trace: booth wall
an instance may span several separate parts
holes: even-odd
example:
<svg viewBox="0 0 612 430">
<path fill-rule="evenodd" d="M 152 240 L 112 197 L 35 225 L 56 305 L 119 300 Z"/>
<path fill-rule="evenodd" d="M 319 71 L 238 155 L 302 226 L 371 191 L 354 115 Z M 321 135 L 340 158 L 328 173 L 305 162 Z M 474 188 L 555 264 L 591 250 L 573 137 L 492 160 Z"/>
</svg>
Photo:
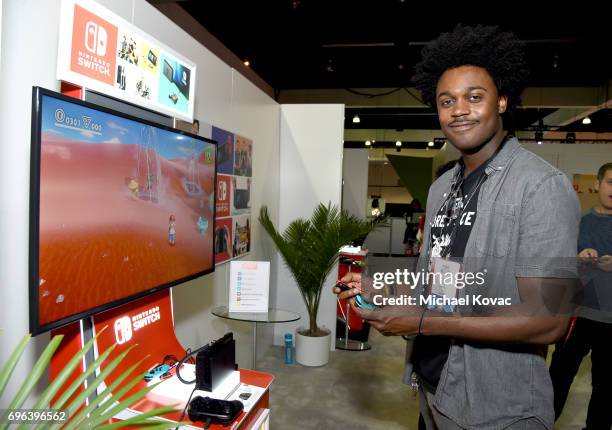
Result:
<svg viewBox="0 0 612 430">
<path fill-rule="evenodd" d="M 1 3 L 0 92 L 3 96 L 0 100 L 0 269 L 0 363 L 4 363 L 20 338 L 28 332 L 28 262 L 29 174 L 31 106 L 31 86 L 36 85 L 59 91 L 59 82 L 55 79 L 60 7 L 60 0 L 6 0 Z M 100 0 L 101 4 L 137 26 L 197 64 L 195 118 L 253 139 L 254 144 L 251 204 L 254 215 L 262 204 L 268 204 L 275 222 L 278 216 L 279 152 L 279 105 L 156 10 L 144 0 Z M 228 303 L 227 285 L 229 265 L 218 266 L 216 273 L 179 285 L 173 289 L 174 314 L 177 336 L 184 346 L 194 348 L 221 336 L 228 331 L 233 331 L 237 339 L 237 356 L 239 365 L 249 367 L 251 360 L 251 330 L 248 324 L 231 322 L 213 317 L 210 312 L 215 305 Z M 34 340 L 20 361 L 14 378 L 3 398 L 10 398 L 20 380 L 28 374 L 38 354 L 49 340 L 49 335 L 41 335 Z M 252 248 L 248 260 L 267 259 L 272 254 L 272 268 L 276 265 L 276 256 L 263 248 L 262 231 L 257 222 L 252 222 Z M 260 353 L 272 342 L 272 329 L 260 330 Z M 274 287 L 277 282 L 272 282 L 271 297 L 275 296 Z"/>
<path fill-rule="evenodd" d="M 9 354 L 20 339 L 29 331 L 28 316 L 28 253 L 29 221 L 29 171 L 32 85 L 38 85 L 55 90 L 60 89 L 55 77 L 59 14 L 59 1 L 27 1 L 10 0 L 2 3 L 2 24 L 0 72 L 0 125 L 0 244 L 0 338 L 0 363 L 6 362 Z M 4 402 L 11 398 L 21 380 L 26 376 L 35 362 L 35 358 L 48 342 L 48 335 L 42 335 L 31 342 L 20 361 L 13 377 L 0 403 L 0 408 L 6 408 Z"/>
<path fill-rule="evenodd" d="M 361 149 L 344 149 L 343 153 L 342 184 L 342 208 L 348 211 L 349 213 L 361 218 L 366 218 L 366 209 L 368 189 L 368 173 L 369 168 L 368 157 L 368 151 Z"/>
<path fill-rule="evenodd" d="M 340 206 L 342 172 L 344 105 L 297 105 L 281 105 L 280 140 L 280 202 L 278 227 L 283 231 L 290 222 L 299 217 L 309 218 L 317 205 L 322 202 Z M 308 327 L 308 317 L 305 306 L 296 284 L 287 268 L 279 262 L 275 306 L 299 313 L 303 317 L 299 321 L 292 323 L 276 324 L 274 328 L 274 344 L 279 345 L 283 344 L 283 333 L 292 333 L 300 326 Z M 333 339 L 335 335 L 335 312 L 336 300 L 331 288 L 337 276 L 337 268 L 334 266 L 325 285 L 321 298 L 317 322 L 331 330 Z"/>
</svg>

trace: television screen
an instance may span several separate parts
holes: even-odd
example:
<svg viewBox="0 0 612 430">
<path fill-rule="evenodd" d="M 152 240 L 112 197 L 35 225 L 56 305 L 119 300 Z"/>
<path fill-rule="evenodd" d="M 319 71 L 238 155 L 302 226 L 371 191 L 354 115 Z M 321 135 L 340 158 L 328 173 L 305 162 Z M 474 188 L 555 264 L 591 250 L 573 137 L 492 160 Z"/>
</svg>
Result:
<svg viewBox="0 0 612 430">
<path fill-rule="evenodd" d="M 210 272 L 214 270 L 213 234 L 214 230 L 216 144 L 211 140 L 143 120 L 43 89 L 35 87 L 33 91 L 32 149 L 31 159 L 30 322 L 32 333 L 37 334 Z"/>
</svg>

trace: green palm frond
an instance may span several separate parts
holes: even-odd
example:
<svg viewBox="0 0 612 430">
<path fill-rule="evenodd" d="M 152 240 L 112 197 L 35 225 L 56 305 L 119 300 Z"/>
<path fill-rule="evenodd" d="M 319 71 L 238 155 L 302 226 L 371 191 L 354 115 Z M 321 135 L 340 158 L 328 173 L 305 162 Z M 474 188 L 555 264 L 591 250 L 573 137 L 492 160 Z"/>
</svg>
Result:
<svg viewBox="0 0 612 430">
<path fill-rule="evenodd" d="M 99 368 L 115 347 L 110 348 L 88 367 L 88 371 L 82 374 L 64 391 L 62 396 L 51 405 L 51 399 L 55 397 L 70 375 L 81 361 L 82 357 L 90 350 L 97 336 L 85 345 L 66 365 L 44 391 L 34 404 L 34 409 L 59 409 L 68 411 L 68 422 L 62 424 L 40 425 L 36 428 L 113 428 L 131 426 L 153 428 L 164 428 L 164 422 L 152 421 L 147 418 L 163 415 L 176 410 L 171 406 L 161 407 L 130 419 L 107 425 L 108 420 L 120 411 L 142 399 L 155 386 L 150 386 L 137 392 L 121 402 L 117 400 L 143 379 L 144 374 L 135 374 L 134 371 L 142 360 L 131 367 L 85 408 L 85 398 L 103 385 L 105 377 L 117 367 L 119 363 L 125 359 L 131 348 L 121 354 L 105 366 L 103 370 Z M 8 404 L 10 409 L 19 408 L 26 402 L 34 387 L 49 364 L 64 336 L 60 335 L 53 337 L 22 384 L 16 395 Z M 30 335 L 25 335 L 0 371 L 0 399 L 12 375 L 18 361 L 22 355 L 30 339 Z M 68 405 L 68 400 L 82 384 L 85 378 L 96 370 L 100 369 L 95 379 L 89 384 L 87 389 L 81 393 Z M 0 419 L 0 430 L 8 429 L 7 417 L 8 410 Z M 126 378 L 132 379 L 117 392 L 111 392 Z M 81 411 L 76 413 L 82 407 Z"/>
<path fill-rule="evenodd" d="M 275 228 L 269 216 L 267 207 L 263 206 L 260 211 L 259 221 L 270 236 L 295 280 L 308 311 L 310 323 L 310 334 L 315 334 L 318 330 L 316 320 L 321 292 L 327 277 L 337 260 L 340 248 L 361 237 L 365 236 L 377 226 L 369 221 L 362 220 L 328 203 L 327 206 L 321 203 L 315 208 L 311 217 L 307 220 L 299 218 L 291 222 L 282 234 Z"/>
</svg>

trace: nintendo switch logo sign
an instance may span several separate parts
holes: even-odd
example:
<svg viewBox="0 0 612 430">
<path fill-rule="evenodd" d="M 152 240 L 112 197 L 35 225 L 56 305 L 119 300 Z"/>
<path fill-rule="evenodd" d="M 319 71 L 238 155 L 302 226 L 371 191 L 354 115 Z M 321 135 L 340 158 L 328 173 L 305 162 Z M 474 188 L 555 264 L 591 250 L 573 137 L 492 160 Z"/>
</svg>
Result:
<svg viewBox="0 0 612 430">
<path fill-rule="evenodd" d="M 118 32 L 117 27 L 80 6 L 75 4 L 72 34 L 70 70 L 90 78 L 110 85 L 114 85 L 114 75 L 116 71 L 116 56 Z"/>
<path fill-rule="evenodd" d="M 131 340 L 133 336 L 133 333 L 154 323 L 161 320 L 161 313 L 158 305 L 156 306 L 131 316 L 124 316 L 117 319 L 114 323 L 115 337 L 117 344 L 123 344 Z"/>
<path fill-rule="evenodd" d="M 216 218 L 230 216 L 230 177 L 225 175 L 217 175 L 217 192 L 215 197 L 216 199 Z"/>
<path fill-rule="evenodd" d="M 86 49 L 90 52 L 102 57 L 106 56 L 108 34 L 104 27 L 100 26 L 92 21 L 88 21 L 86 25 L 85 44 Z"/>
<path fill-rule="evenodd" d="M 218 189 L 219 199 L 220 201 L 224 201 L 227 200 L 227 182 L 223 181 L 220 181 L 218 185 Z"/>
<path fill-rule="evenodd" d="M 131 339 L 133 335 L 132 326 L 132 322 L 130 317 L 126 316 L 118 319 L 114 322 L 115 337 L 117 344 L 123 344 Z"/>
</svg>

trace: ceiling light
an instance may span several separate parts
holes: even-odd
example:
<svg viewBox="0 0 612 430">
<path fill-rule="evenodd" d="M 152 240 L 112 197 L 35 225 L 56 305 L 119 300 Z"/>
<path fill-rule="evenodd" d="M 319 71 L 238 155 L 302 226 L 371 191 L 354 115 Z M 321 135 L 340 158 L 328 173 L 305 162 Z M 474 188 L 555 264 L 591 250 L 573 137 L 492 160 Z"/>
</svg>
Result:
<svg viewBox="0 0 612 430">
<path fill-rule="evenodd" d="M 554 56 L 553 54 L 553 58 L 552 67 L 553 69 L 557 69 L 559 66 L 559 55 L 555 54 Z"/>
<path fill-rule="evenodd" d="M 396 141 L 395 145 L 397 146 L 395 147 L 400 147 L 402 146 L 402 142 L 398 140 L 399 141 Z"/>
<path fill-rule="evenodd" d="M 582 123 L 583 125 L 587 125 L 591 124 L 591 120 L 589 116 L 588 116 L 584 118 L 583 117 Z"/>
<path fill-rule="evenodd" d="M 352 120 L 353 123 L 360 123 L 360 117 L 358 115 L 354 115 L 353 119 Z"/>
<path fill-rule="evenodd" d="M 250 62 L 247 58 L 244 62 L 244 65 L 248 67 L 250 66 Z"/>
<path fill-rule="evenodd" d="M 371 142 L 368 140 L 365 141 L 365 146 L 371 146 Z"/>
<path fill-rule="evenodd" d="M 432 147 L 434 146 L 434 142 L 433 141 L 429 141 L 428 143 L 428 147 Z"/>
</svg>

